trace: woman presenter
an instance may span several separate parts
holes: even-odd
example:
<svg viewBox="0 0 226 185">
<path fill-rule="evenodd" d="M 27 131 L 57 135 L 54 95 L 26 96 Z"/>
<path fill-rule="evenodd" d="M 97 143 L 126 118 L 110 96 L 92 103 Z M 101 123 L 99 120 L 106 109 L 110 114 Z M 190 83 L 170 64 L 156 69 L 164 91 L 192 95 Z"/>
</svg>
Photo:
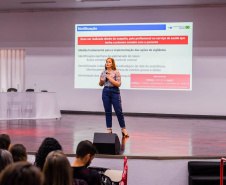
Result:
<svg viewBox="0 0 226 185">
<path fill-rule="evenodd" d="M 115 62 L 113 58 L 107 58 L 105 66 L 105 70 L 101 73 L 99 85 L 104 86 L 102 94 L 102 98 L 105 111 L 107 129 L 107 133 L 112 133 L 112 104 L 113 106 L 116 114 L 121 128 L 123 138 L 124 137 L 129 137 L 129 136 L 126 130 L 125 125 L 124 117 L 122 112 L 121 99 L 120 92 L 119 88 L 121 84 L 121 76 L 119 72 L 116 68 Z"/>
</svg>

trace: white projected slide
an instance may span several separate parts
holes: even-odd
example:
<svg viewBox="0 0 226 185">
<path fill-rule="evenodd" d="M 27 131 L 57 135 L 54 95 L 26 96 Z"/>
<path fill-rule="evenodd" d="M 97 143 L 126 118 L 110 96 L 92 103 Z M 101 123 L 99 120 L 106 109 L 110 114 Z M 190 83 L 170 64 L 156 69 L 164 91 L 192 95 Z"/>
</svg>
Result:
<svg viewBox="0 0 226 185">
<path fill-rule="evenodd" d="M 193 22 L 181 22 L 179 23 L 164 23 L 124 24 L 93 24 L 75 25 L 75 79 L 74 88 L 84 88 L 95 89 L 102 88 L 98 85 L 101 72 L 104 70 L 106 59 L 110 57 L 115 59 L 117 69 L 121 73 L 122 79 L 121 89 L 164 90 L 192 90 L 192 44 Z"/>
</svg>

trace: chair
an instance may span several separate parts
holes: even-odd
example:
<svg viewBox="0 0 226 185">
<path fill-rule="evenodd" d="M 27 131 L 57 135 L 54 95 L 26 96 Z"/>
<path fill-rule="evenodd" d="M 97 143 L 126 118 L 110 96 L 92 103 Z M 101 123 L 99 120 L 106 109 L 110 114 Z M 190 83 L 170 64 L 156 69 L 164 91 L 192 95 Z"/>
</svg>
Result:
<svg viewBox="0 0 226 185">
<path fill-rule="evenodd" d="M 123 171 L 117 170 L 106 170 L 104 174 L 106 176 L 110 179 L 111 183 L 110 185 L 119 185 L 119 183 L 120 183 L 122 179 L 122 175 Z"/>
<path fill-rule="evenodd" d="M 109 168 L 100 167 L 96 167 L 92 166 L 93 167 L 87 167 L 90 169 L 94 169 L 95 170 L 100 174 L 101 178 L 102 185 L 113 185 L 114 181 L 113 183 L 110 178 L 109 176 L 108 178 L 108 176 L 104 174 L 108 169 L 109 171 Z M 115 184 L 114 185 L 118 185 L 116 184 Z"/>
<path fill-rule="evenodd" d="M 26 92 L 34 92 L 34 89 L 26 89 Z"/>
<path fill-rule="evenodd" d="M 220 169 L 224 168 L 224 172 L 226 170 L 226 166 L 221 166 L 221 164 L 220 162 L 212 161 L 189 161 L 188 164 L 188 171 L 189 175 L 188 177 L 189 185 L 218 185 L 220 184 L 220 180 L 223 179 L 223 177 Z M 224 184 L 226 183 L 226 179 L 225 178 L 226 176 L 224 176 Z M 221 179 L 220 177 L 221 175 Z"/>
<path fill-rule="evenodd" d="M 220 185 L 223 185 L 223 181 L 224 175 L 223 176 L 224 172 L 224 163 L 226 160 L 225 158 L 221 158 L 220 169 Z"/>
<path fill-rule="evenodd" d="M 113 183 L 109 177 L 103 174 L 101 174 L 101 179 L 102 185 L 113 185 Z M 114 184 L 116 185 L 115 182 Z"/>
<path fill-rule="evenodd" d="M 124 162 L 124 167 L 123 171 L 117 170 L 112 170 L 108 168 L 98 167 L 89 167 L 90 169 L 94 169 L 98 171 L 98 172 L 101 176 L 102 184 L 105 185 L 127 185 L 127 181 L 128 171 L 127 157 L 125 155 Z"/>
<path fill-rule="evenodd" d="M 7 92 L 17 92 L 17 89 L 15 88 L 11 88 L 7 89 Z"/>
<path fill-rule="evenodd" d="M 124 167 L 123 171 L 115 170 L 106 170 L 102 176 L 102 183 L 105 185 L 127 185 L 128 168 L 127 159 L 127 158 L 125 155 L 124 162 Z"/>
</svg>

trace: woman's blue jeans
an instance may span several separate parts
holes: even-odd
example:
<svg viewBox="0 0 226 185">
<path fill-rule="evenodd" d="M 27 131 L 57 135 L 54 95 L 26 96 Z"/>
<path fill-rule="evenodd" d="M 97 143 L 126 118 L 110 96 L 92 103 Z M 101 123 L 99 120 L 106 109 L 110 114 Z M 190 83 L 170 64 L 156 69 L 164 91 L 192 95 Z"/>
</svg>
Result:
<svg viewBox="0 0 226 185">
<path fill-rule="evenodd" d="M 109 88 L 105 87 L 103 90 L 102 94 L 102 98 L 105 111 L 106 121 L 107 128 L 111 128 L 112 126 L 112 104 L 113 106 L 121 128 L 125 128 L 125 124 L 124 117 L 122 112 L 121 99 L 120 92 L 119 88 L 115 87 L 113 88 Z"/>
</svg>

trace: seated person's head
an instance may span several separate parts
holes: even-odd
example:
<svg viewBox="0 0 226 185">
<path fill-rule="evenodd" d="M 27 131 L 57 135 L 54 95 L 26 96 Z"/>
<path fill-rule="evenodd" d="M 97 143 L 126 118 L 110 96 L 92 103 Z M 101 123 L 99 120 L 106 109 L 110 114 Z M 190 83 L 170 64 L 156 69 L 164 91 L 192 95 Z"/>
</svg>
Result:
<svg viewBox="0 0 226 185">
<path fill-rule="evenodd" d="M 13 159 L 11 153 L 6 150 L 0 149 L 0 174 L 2 170 L 7 166 L 12 163 L 13 163 Z"/>
<path fill-rule="evenodd" d="M 0 149 L 8 150 L 11 143 L 11 141 L 9 135 L 5 134 L 0 134 Z"/>
<path fill-rule="evenodd" d="M 20 144 L 15 144 L 11 146 L 9 150 L 9 151 L 12 155 L 14 162 L 23 161 L 27 161 L 27 156 L 26 147 L 25 149 L 24 145 Z"/>
<path fill-rule="evenodd" d="M 76 152 L 76 158 L 82 159 L 85 164 L 85 166 L 89 166 L 97 153 L 97 151 L 95 147 L 92 142 L 91 142 L 87 140 L 83 141 L 82 141 L 78 144 Z"/>
<path fill-rule="evenodd" d="M 36 158 L 34 164 L 42 170 L 45 162 L 45 160 L 48 154 L 52 151 L 58 150 L 62 150 L 62 147 L 56 139 L 52 138 L 45 138 L 38 150 L 36 154 Z"/>
<path fill-rule="evenodd" d="M 0 185 L 43 185 L 44 181 L 44 176 L 38 168 L 27 162 L 18 162 L 9 165 L 3 170 L 0 176 Z"/>
<path fill-rule="evenodd" d="M 43 168 L 43 172 L 45 176 L 45 184 L 48 185 L 52 185 L 59 184 L 63 185 L 63 184 L 67 185 L 71 185 L 73 177 L 72 176 L 72 167 L 71 167 L 66 155 L 61 151 L 59 149 L 58 151 L 54 151 L 50 152 L 46 158 L 46 160 Z"/>
</svg>

